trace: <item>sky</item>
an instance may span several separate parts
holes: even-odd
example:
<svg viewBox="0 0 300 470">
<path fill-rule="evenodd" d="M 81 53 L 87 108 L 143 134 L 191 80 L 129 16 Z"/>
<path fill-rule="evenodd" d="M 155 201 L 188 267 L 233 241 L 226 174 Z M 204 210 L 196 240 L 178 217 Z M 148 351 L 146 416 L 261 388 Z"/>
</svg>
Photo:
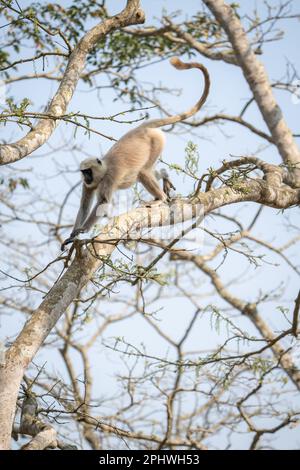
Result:
<svg viewBox="0 0 300 470">
<path fill-rule="evenodd" d="M 188 128 L 186 135 L 178 136 L 168 133 L 166 146 L 163 157 L 166 161 L 182 165 L 186 143 L 191 140 L 198 145 L 200 160 L 200 172 L 211 166 L 217 167 L 223 159 L 228 159 L 232 155 L 242 155 L 255 154 L 270 162 L 279 163 L 280 158 L 277 152 L 247 130 L 235 125 L 227 125 L 223 133 L 214 125 L 207 128 L 202 128 L 191 136 Z M 248 87 L 239 69 L 223 63 L 200 58 L 209 70 L 212 83 L 211 90 L 205 110 L 201 111 L 199 117 L 218 111 L 237 114 L 250 95 Z M 195 71 L 191 71 L 184 76 L 176 72 L 166 61 L 140 70 L 139 75 L 141 80 L 182 90 L 181 96 L 162 96 L 162 101 L 170 111 L 181 111 L 194 102 L 200 91 L 199 74 Z M 266 44 L 260 57 L 264 64 L 271 80 L 282 79 L 285 74 L 287 58 L 299 71 L 300 65 L 299 49 L 300 37 L 299 20 L 283 21 L 279 24 L 286 32 L 284 39 L 279 42 Z M 243 284 L 238 282 L 232 287 L 232 291 L 249 300 L 259 295 L 260 286 L 270 290 L 282 279 L 286 280 L 288 285 L 285 298 L 291 302 L 296 296 L 298 281 L 286 265 L 269 254 L 266 255 L 271 264 L 265 264 L 260 268 L 252 268 L 249 274 L 251 282 Z M 55 176 L 57 169 L 54 163 L 65 164 L 71 169 L 75 169 L 83 157 L 59 150 L 49 157 L 41 157 L 47 152 L 47 148 L 36 151 L 30 158 L 16 164 L 15 168 L 25 169 L 34 168 L 30 178 L 42 187 L 48 197 L 53 195 L 54 200 L 58 202 L 63 199 L 66 192 L 61 178 L 53 185 L 51 177 L 47 182 L 40 177 L 46 172 Z M 79 111 L 94 115 L 109 115 L 127 108 L 124 103 L 112 102 L 113 94 L 109 91 L 102 93 L 100 103 L 85 85 L 80 83 L 68 111 Z M 26 96 L 34 102 L 35 109 L 43 108 L 58 87 L 55 82 L 43 80 L 27 81 L 13 84 L 6 92 L 20 98 Z M 190 0 L 184 2 L 177 0 L 143 0 L 142 4 L 146 14 L 146 26 L 154 23 L 153 17 L 159 17 L 164 7 L 167 11 L 182 10 L 184 16 L 196 12 L 200 4 L 200 0 Z M 282 245 L 290 236 L 282 226 L 282 217 L 276 215 L 276 210 L 265 208 L 264 225 L 258 225 L 256 235 L 262 235 L 269 242 L 274 241 L 278 245 Z M 150 352 L 160 352 L 155 332 L 145 329 L 142 320 L 122 322 L 122 335 L 130 342 L 145 341 Z M 161 316 L 161 326 L 169 332 L 170 326 L 175 337 L 180 335 L 186 320 L 182 318 L 182 311 L 187 308 L 184 302 L 177 300 L 166 305 Z M 291 95 L 284 92 L 274 91 L 280 105 L 284 110 L 287 121 L 293 131 L 299 133 L 299 121 L 300 105 L 293 102 Z M 84 147 L 85 152 L 94 156 L 99 156 L 105 153 L 111 145 L 109 141 L 94 135 L 89 138 L 79 131 L 76 137 L 76 142 Z M 234 278 L 240 269 L 246 268 L 246 261 L 231 253 L 230 260 L 221 267 L 220 271 L 227 279 Z M 129 125 L 103 122 L 98 129 L 118 138 L 130 129 Z M 228 214 L 240 213 L 244 221 L 251 220 L 256 208 L 249 204 L 242 207 L 231 207 L 227 209 Z M 191 339 L 190 349 L 200 342 L 202 349 L 211 345 L 211 336 L 204 330 L 199 330 L 197 336 Z M 59 149 L 67 130 L 65 124 L 61 124 L 49 141 L 50 146 Z M 277 316 L 274 320 L 275 303 L 270 302 L 265 308 L 264 314 L 272 327 L 277 328 L 281 321 Z M 263 130 L 266 128 L 257 109 L 253 105 L 247 114 L 248 119 Z M 250 0 L 241 0 L 239 4 L 244 12 L 249 12 L 256 6 L 263 11 L 263 2 Z M 111 14 L 118 12 L 125 5 L 124 1 L 117 0 L 108 2 Z M 187 181 L 174 173 L 173 177 L 180 192 L 185 193 Z M 78 192 L 73 198 L 70 207 L 71 212 L 66 218 L 71 221 L 74 219 L 78 202 Z M 281 445 L 288 448 L 295 443 L 288 433 L 282 432 Z M 107 381 L 101 383 L 101 393 L 114 385 L 110 379 L 110 367 L 106 367 Z M 10 319 L 7 324 L 1 324 L 2 332 L 10 334 L 13 329 L 14 320 Z M 38 233 L 31 233 L 31 228 L 22 226 L 23 234 L 38 239 Z M 58 246 L 50 246 L 48 256 L 57 256 Z M 121 334 L 117 325 L 112 327 L 108 333 L 112 336 Z M 42 63 L 37 61 L 33 70 L 39 73 L 42 69 Z M 32 71 L 32 66 L 24 64 L 21 72 Z M 5 130 L 2 138 L 10 139 L 10 130 Z M 73 177 L 71 172 L 64 177 L 69 183 Z M 294 225 L 300 224 L 299 213 L 294 220 Z M 299 2 L 295 1 L 295 12 L 300 10 Z M 98 360 L 97 351 L 93 361 L 96 368 Z M 159 114 L 154 110 L 150 110 L 152 118 Z M 237 447 L 245 443 L 241 436 L 241 443 L 237 438 Z M 30 2 L 18 0 L 24 6 Z M 19 130 L 16 135 L 23 136 L 23 131 Z M 17 223 L 12 228 L 20 228 Z M 276 0 L 269 3 L 277 4 Z M 112 361 L 118 361 L 115 356 Z M 250 332 L 252 327 L 248 325 Z"/>
</svg>

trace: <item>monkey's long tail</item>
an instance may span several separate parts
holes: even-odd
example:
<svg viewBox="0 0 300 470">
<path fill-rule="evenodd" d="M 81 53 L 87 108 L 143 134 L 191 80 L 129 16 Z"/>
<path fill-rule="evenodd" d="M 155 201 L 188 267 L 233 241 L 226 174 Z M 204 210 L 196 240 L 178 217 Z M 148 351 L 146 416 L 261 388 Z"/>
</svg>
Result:
<svg viewBox="0 0 300 470">
<path fill-rule="evenodd" d="M 210 87 L 210 79 L 209 74 L 205 66 L 199 63 L 193 62 L 189 63 L 185 63 L 181 61 L 178 57 L 174 57 L 169 61 L 176 69 L 181 70 L 196 68 L 200 70 L 203 73 L 205 85 L 204 86 L 204 90 L 201 97 L 195 105 L 187 111 L 185 112 L 164 118 L 158 119 L 160 118 L 147 121 L 138 127 L 146 127 L 155 128 L 176 123 L 185 120 L 193 115 L 198 112 L 205 102 L 208 96 Z"/>
</svg>

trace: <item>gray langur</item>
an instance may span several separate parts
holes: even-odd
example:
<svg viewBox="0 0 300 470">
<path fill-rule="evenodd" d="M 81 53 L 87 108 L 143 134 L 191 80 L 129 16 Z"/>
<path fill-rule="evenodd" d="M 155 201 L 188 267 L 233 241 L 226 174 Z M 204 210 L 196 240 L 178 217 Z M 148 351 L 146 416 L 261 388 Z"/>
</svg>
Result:
<svg viewBox="0 0 300 470">
<path fill-rule="evenodd" d="M 137 182 L 141 183 L 150 194 L 154 196 L 156 201 L 165 202 L 169 199 L 169 191 L 173 186 L 166 172 L 160 173 L 163 180 L 163 190 L 161 189 L 154 171 L 154 166 L 163 149 L 165 142 L 164 134 L 159 128 L 163 126 L 174 124 L 193 116 L 204 104 L 209 93 L 210 81 L 208 70 L 200 63 L 183 63 L 179 58 L 173 57 L 170 62 L 178 70 L 197 68 L 203 73 L 205 83 L 204 90 L 200 99 L 190 110 L 173 116 L 146 121 L 136 128 L 128 132 L 117 142 L 113 146 L 101 160 L 97 158 L 90 158 L 81 162 L 80 169 L 83 178 L 81 202 L 72 233 L 63 243 L 61 248 L 72 242 L 78 234 L 88 231 L 96 222 L 104 205 L 110 202 L 113 194 L 116 190 L 128 188 Z M 94 208 L 90 211 L 94 194 L 97 198 Z"/>
</svg>

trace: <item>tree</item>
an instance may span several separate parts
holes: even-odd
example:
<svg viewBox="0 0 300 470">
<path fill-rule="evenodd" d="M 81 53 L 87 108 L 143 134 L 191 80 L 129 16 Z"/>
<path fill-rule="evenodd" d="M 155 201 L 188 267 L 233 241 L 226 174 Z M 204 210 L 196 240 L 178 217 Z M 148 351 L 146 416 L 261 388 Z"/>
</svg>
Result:
<svg viewBox="0 0 300 470">
<path fill-rule="evenodd" d="M 291 436 L 299 418 L 300 369 L 296 358 L 300 301 L 296 280 L 300 273 L 293 251 L 299 242 L 297 208 L 300 198 L 300 153 L 293 134 L 273 93 L 277 89 L 296 94 L 297 70 L 289 63 L 286 77 L 271 83 L 262 62 L 264 48 L 283 38 L 276 29 L 283 20 L 289 23 L 300 18 L 292 2 L 264 3 L 264 15 L 243 13 L 243 5 L 227 4 L 222 0 L 203 0 L 200 12 L 165 13 L 155 26 L 133 26 L 144 23 L 143 1 L 129 0 L 122 12 L 109 16 L 110 1 L 82 0 L 64 4 L 34 3 L 23 6 L 17 1 L 1 0 L 2 26 L 1 68 L 7 90 L 0 117 L 7 134 L 0 148 L 0 160 L 6 175 L 2 180 L 2 202 L 3 288 L 1 294 L 2 313 L 10 313 L 0 367 L 0 440 L 3 450 L 11 447 L 11 437 L 23 437 L 20 446 L 25 449 L 67 448 L 75 441 L 77 447 L 104 448 L 151 448 L 184 449 L 238 448 L 238 434 L 245 433 L 241 446 L 253 449 L 283 446 L 282 434 L 287 428 Z M 77 203 L 77 183 L 74 179 L 77 153 L 85 153 L 86 139 L 116 140 L 106 132 L 106 121 L 124 125 L 144 119 L 153 105 L 162 113 L 169 113 L 156 94 L 162 91 L 171 94 L 174 90 L 159 85 L 143 83 L 139 75 L 143 67 L 178 54 L 201 61 L 241 70 L 251 96 L 237 116 L 220 110 L 170 129 L 186 140 L 185 165 L 163 160 L 180 183 L 185 177 L 184 194 L 169 205 L 151 209 L 133 206 L 140 197 L 137 188 L 130 209 L 106 221 L 98 236 L 77 241 L 68 253 L 56 254 L 65 230 L 72 222 L 70 197 Z M 208 124 L 233 124 L 234 140 L 249 132 L 255 149 L 257 139 L 267 142 L 269 154 L 264 159 L 256 155 L 263 149 L 233 157 L 223 154 L 220 146 L 213 162 L 199 156 L 196 140 Z M 115 98 L 117 110 L 108 116 L 99 116 L 99 104 L 93 113 L 67 109 L 80 84 L 101 100 L 108 90 Z M 41 87 L 43 111 L 33 111 L 30 98 L 9 95 L 13 87 L 31 81 Z M 288 278 L 274 284 L 276 266 L 257 251 L 262 247 L 288 267 Z M 123 362 L 113 370 L 115 381 L 104 394 L 108 365 L 113 357 Z M 180 225 L 184 219 L 184 230 L 165 237 L 154 228 Z M 205 232 L 204 245 L 194 248 L 186 236 Z M 281 247 L 272 242 L 271 217 L 282 227 L 277 231 Z M 128 341 L 122 330 L 126 322 L 134 328 L 136 341 Z M 149 344 L 139 343 L 144 329 L 156 335 Z M 46 183 L 38 184 L 37 163 L 39 155 Z M 52 82 L 59 84 L 47 106 L 45 102 Z M 254 121 L 245 117 L 255 105 L 257 109 Z M 26 323 L 21 326 L 18 314 L 26 315 Z M 253 267 L 266 278 L 263 285 Z M 67 126 L 59 138 L 53 132 Z M 249 287 L 244 298 L 241 281 Z M 266 239 L 255 230 L 259 223 Z M 267 277 L 271 271 L 272 286 L 268 286 Z M 179 322 L 171 320 L 172 311 Z M 25 55 L 30 47 L 33 55 Z"/>
</svg>

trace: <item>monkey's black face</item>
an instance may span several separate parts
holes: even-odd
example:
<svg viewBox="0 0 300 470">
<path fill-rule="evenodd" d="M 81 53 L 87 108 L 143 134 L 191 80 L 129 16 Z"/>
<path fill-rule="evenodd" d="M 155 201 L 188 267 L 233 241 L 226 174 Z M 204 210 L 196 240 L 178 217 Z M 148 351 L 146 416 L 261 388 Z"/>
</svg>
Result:
<svg viewBox="0 0 300 470">
<path fill-rule="evenodd" d="M 93 174 L 92 169 L 83 169 L 85 170 L 81 170 L 82 176 L 83 174 L 84 182 L 87 184 L 91 184 L 93 181 Z"/>
</svg>

